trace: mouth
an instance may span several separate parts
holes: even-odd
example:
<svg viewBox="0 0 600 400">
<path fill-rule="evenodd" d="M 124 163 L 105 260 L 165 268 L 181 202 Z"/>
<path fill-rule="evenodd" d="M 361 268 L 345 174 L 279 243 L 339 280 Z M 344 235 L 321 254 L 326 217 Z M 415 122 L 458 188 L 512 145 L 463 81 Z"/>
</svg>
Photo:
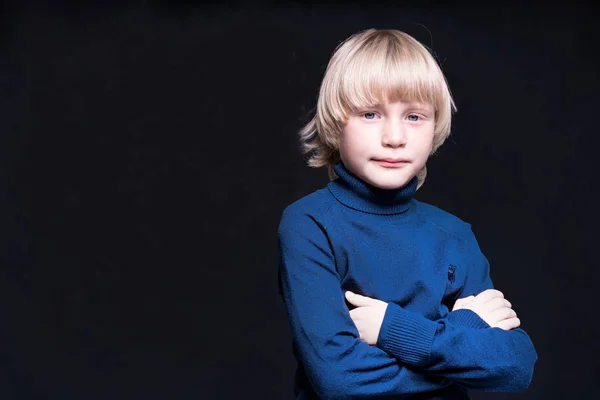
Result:
<svg viewBox="0 0 600 400">
<path fill-rule="evenodd" d="M 389 158 L 385 159 L 375 159 L 376 162 L 381 165 L 385 167 L 394 167 L 396 168 L 401 167 L 409 163 L 409 161 L 404 159 L 394 159 Z"/>
</svg>

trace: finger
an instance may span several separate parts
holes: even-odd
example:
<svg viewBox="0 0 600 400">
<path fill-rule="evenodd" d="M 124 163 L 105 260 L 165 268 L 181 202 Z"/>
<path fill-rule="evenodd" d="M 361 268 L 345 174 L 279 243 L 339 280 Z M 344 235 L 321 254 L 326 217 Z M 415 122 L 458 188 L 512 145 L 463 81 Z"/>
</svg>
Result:
<svg viewBox="0 0 600 400">
<path fill-rule="evenodd" d="M 503 298 L 499 297 L 497 297 L 485 302 L 486 306 L 489 310 L 493 310 L 503 308 L 511 308 L 511 303 L 507 300 Z"/>
<path fill-rule="evenodd" d="M 362 308 L 356 308 L 352 310 L 351 309 L 350 314 L 351 318 L 356 322 L 360 320 L 361 318 Z"/>
<path fill-rule="evenodd" d="M 355 320 L 355 326 L 358 333 L 359 339 L 363 341 L 367 341 L 363 338 L 362 330 L 362 326 L 359 322 L 358 324 Z"/>
<path fill-rule="evenodd" d="M 459 299 L 455 301 L 460 304 L 467 303 L 475 298 L 475 296 L 473 295 L 470 296 L 462 298 L 459 298 Z"/>
<path fill-rule="evenodd" d="M 504 294 L 500 291 L 496 289 L 487 289 L 479 294 L 478 297 L 480 296 L 487 300 L 488 300 L 499 297 L 504 299 Z"/>
<path fill-rule="evenodd" d="M 504 298 L 504 297 L 503 293 L 495 289 L 489 289 L 484 291 L 477 295 L 478 298 L 485 303 L 486 302 L 496 298 Z"/>
<path fill-rule="evenodd" d="M 354 293 L 350 291 L 346 291 L 345 294 L 346 299 L 352 304 L 356 306 L 367 306 L 371 304 L 370 299 L 371 301 L 371 298 L 357 294 Z"/>
<path fill-rule="evenodd" d="M 351 309 L 349 313 L 352 320 L 355 320 L 356 314 L 356 309 L 353 309 L 352 311 Z"/>
<path fill-rule="evenodd" d="M 467 303 L 468 303 L 474 299 L 474 296 L 472 295 L 464 298 L 460 298 L 456 300 L 452 308 L 453 311 L 456 310 L 460 309 L 465 308 Z"/>
<path fill-rule="evenodd" d="M 511 318 L 503 320 L 497 323 L 496 326 L 504 330 L 510 330 L 516 328 L 520 326 L 520 319 L 516 317 L 512 318 Z"/>
<path fill-rule="evenodd" d="M 504 307 L 493 311 L 488 315 L 490 315 L 490 319 L 496 321 L 501 321 L 507 319 L 513 318 L 517 316 L 516 312 L 512 309 Z"/>
<path fill-rule="evenodd" d="M 489 304 L 494 304 L 500 307 L 505 307 L 512 308 L 512 304 L 506 299 L 502 297 L 496 297 L 488 301 Z"/>
</svg>

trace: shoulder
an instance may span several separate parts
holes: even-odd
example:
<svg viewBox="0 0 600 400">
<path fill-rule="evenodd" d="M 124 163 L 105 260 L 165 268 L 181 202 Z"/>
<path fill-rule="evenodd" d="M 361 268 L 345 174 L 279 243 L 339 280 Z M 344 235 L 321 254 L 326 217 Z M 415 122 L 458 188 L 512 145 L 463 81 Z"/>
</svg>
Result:
<svg viewBox="0 0 600 400">
<path fill-rule="evenodd" d="M 329 257 L 331 253 L 329 234 L 327 227 L 331 225 L 327 222 L 331 214 L 330 210 L 332 206 L 331 195 L 323 189 L 320 189 L 295 201 L 289 205 L 283 210 L 277 232 L 280 249 L 284 254 L 292 255 L 311 254 L 315 256 L 318 254 L 325 254 Z"/>
<path fill-rule="evenodd" d="M 435 226 L 436 228 L 459 238 L 463 238 L 471 233 L 471 225 L 457 216 L 451 213 L 431 204 L 419 201 L 418 202 L 418 209 L 420 214 L 424 217 L 425 221 Z"/>
<path fill-rule="evenodd" d="M 279 226 L 280 230 L 310 221 L 319 225 L 328 215 L 333 203 L 330 192 L 324 188 L 315 191 L 298 199 L 283 209 Z"/>
</svg>

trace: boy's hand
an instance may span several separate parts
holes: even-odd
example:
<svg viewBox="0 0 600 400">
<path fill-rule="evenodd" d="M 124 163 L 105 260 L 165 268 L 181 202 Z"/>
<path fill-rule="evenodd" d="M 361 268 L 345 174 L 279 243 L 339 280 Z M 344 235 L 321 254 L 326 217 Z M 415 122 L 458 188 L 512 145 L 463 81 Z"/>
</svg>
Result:
<svg viewBox="0 0 600 400">
<path fill-rule="evenodd" d="M 345 296 L 348 302 L 357 307 L 350 311 L 350 315 L 359 332 L 360 338 L 362 340 L 370 345 L 376 345 L 381 327 L 387 307 L 388 303 L 370 297 L 359 295 L 349 291 L 345 291 Z"/>
<path fill-rule="evenodd" d="M 494 289 L 488 289 L 475 296 L 471 296 L 457 300 L 452 310 L 453 311 L 460 309 L 469 309 L 475 312 L 486 322 L 492 327 L 497 327 L 506 330 L 514 329 L 520 326 L 520 321 L 512 307 L 511 303 L 505 299 L 503 293 Z"/>
</svg>

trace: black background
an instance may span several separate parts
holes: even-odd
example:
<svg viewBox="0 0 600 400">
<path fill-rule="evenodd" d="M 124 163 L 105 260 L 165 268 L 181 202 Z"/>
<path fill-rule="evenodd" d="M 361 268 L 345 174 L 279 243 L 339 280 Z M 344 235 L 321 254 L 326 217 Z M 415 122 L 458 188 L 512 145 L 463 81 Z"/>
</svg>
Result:
<svg viewBox="0 0 600 400">
<path fill-rule="evenodd" d="M 597 7 L 576 1 L 560 5 L 505 3 L 357 3 L 326 6 L 306 3 L 177 4 L 164 2 L 115 3 L 11 2 L 2 5 L 0 25 L 0 228 L 0 399 L 292 399 L 294 363 L 286 316 L 277 292 L 277 228 L 283 207 L 328 183 L 326 170 L 305 167 L 295 132 L 312 116 L 322 75 L 335 46 L 354 32 L 371 27 L 402 29 L 432 48 L 446 75 L 458 107 L 450 138 L 429 163 L 429 176 L 416 198 L 434 204 L 470 222 L 491 265 L 494 284 L 512 302 L 540 357 L 529 390 L 516 394 L 471 392 L 474 399 L 530 399 L 597 398 L 600 386 L 597 302 L 598 283 L 596 219 L 598 80 Z"/>
</svg>

